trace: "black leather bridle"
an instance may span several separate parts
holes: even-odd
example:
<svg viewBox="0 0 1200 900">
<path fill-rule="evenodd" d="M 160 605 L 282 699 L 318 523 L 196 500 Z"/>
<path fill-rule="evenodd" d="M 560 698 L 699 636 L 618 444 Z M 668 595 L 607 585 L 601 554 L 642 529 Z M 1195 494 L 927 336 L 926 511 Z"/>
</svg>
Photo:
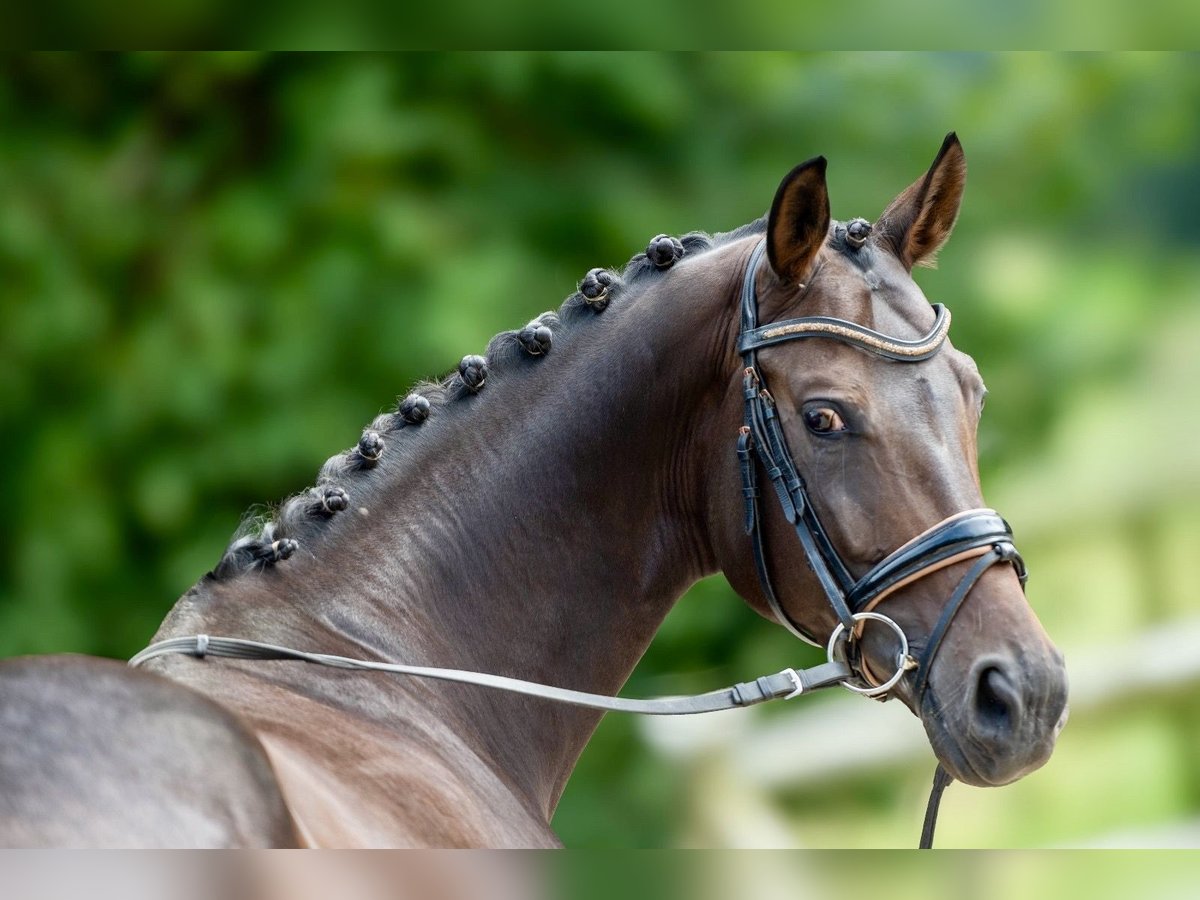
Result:
<svg viewBox="0 0 1200 900">
<path fill-rule="evenodd" d="M 828 641 L 829 655 L 842 654 L 862 683 L 845 685 L 860 693 L 885 699 L 908 671 L 915 671 L 914 698 L 919 709 L 927 688 L 930 668 L 948 629 L 972 588 L 992 564 L 1011 562 L 1023 586 L 1028 575 L 1007 522 L 991 509 L 968 510 L 948 517 L 890 554 L 859 578 L 854 578 L 822 525 L 789 450 L 779 414 L 756 358 L 759 349 L 793 340 L 818 337 L 833 339 L 896 362 L 919 362 L 931 358 L 943 347 L 951 318 L 946 307 L 935 303 L 936 322 L 927 336 L 915 341 L 898 340 L 847 320 L 821 316 L 795 318 L 759 326 L 756 277 L 767 244 L 759 241 L 747 262 L 741 294 L 741 331 L 738 344 L 744 367 L 745 422 L 740 430 L 737 445 L 745 506 L 745 531 L 751 537 L 757 574 L 773 614 L 786 629 L 808 643 L 820 646 L 811 634 L 785 611 L 772 582 L 766 555 L 763 525 L 759 506 L 758 465 L 770 480 L 788 522 L 793 525 L 808 562 L 839 621 Z M 909 656 L 906 634 L 893 620 L 872 610 L 892 592 L 937 570 L 971 558 L 975 560 L 950 597 L 918 657 Z M 861 656 L 859 636 L 865 619 L 880 620 L 894 630 L 902 643 L 894 675 L 881 682 L 874 679 Z"/>
</svg>

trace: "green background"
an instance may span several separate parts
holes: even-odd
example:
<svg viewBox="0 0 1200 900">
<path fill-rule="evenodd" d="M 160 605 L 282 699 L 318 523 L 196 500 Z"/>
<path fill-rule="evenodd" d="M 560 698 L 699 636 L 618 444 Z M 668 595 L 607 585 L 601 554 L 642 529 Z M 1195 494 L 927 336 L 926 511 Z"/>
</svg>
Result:
<svg viewBox="0 0 1200 900">
<path fill-rule="evenodd" d="M 1195 564 L 1200 548 L 1200 358 L 1200 60 L 1189 55 L 887 54 L 790 55 L 51 55 L 0 59 L 0 655 L 70 650 L 125 657 L 144 644 L 175 598 L 215 563 L 244 510 L 311 484 L 319 465 L 415 379 L 444 372 L 491 336 L 559 303 L 592 265 L 619 266 L 657 233 L 729 229 L 762 214 L 788 168 L 818 152 L 827 155 L 834 215 L 872 217 L 927 166 L 946 131 L 958 130 L 971 167 L 964 210 L 938 269 L 917 274 L 928 296 L 953 307 L 955 344 L 975 356 L 991 391 L 980 437 L 985 496 L 1011 520 L 1032 571 L 1030 601 L 1068 656 L 1079 701 L 1054 761 L 1005 791 L 950 789 L 942 845 L 1200 844 L 1200 721 Z M 796 746 L 794 771 L 767 782 L 738 769 L 715 729 L 667 732 L 609 716 L 585 755 L 555 822 L 569 846 L 608 847 L 778 843 L 797 846 L 906 846 L 914 840 L 930 758 L 906 751 L 814 780 L 804 776 L 806 754 L 836 754 L 843 735 L 834 727 L 814 746 Z M 717 578 L 698 585 L 672 614 L 627 689 L 633 695 L 701 690 L 816 657 L 749 612 Z M 1134 695 L 1106 686 L 1104 661 L 1130 646 L 1164 647 L 1153 628 L 1176 641 L 1174 667 Z M 863 700 L 839 695 L 739 719 L 739 734 L 780 733 L 808 715 L 861 716 Z"/>
</svg>

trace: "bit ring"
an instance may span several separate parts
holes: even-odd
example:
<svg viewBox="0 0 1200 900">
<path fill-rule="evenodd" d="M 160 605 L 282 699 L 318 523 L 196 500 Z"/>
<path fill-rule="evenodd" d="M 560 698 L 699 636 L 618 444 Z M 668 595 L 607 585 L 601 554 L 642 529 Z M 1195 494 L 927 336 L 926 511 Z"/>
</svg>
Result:
<svg viewBox="0 0 1200 900">
<path fill-rule="evenodd" d="M 906 672 L 913 668 L 907 637 L 899 625 L 888 616 L 874 612 L 862 612 L 851 615 L 855 622 L 870 620 L 879 621 L 888 626 L 899 638 L 901 647 L 897 657 L 896 669 L 893 675 L 879 686 L 861 687 L 843 681 L 843 686 L 851 691 L 865 696 L 876 697 L 887 693 L 898 684 Z M 846 635 L 844 642 L 848 643 L 856 638 L 847 635 L 844 623 L 839 623 L 831 635 L 826 648 L 829 661 L 836 662 L 835 653 L 838 647 L 839 639 Z"/>
</svg>

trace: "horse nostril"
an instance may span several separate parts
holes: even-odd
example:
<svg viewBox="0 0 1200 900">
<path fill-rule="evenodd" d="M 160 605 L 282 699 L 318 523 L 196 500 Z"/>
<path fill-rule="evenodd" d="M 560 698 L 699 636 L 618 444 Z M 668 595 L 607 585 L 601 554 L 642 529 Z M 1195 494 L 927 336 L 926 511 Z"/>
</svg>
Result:
<svg viewBox="0 0 1200 900">
<path fill-rule="evenodd" d="M 979 671 L 975 701 L 975 710 L 977 721 L 996 733 L 1010 732 L 1015 728 L 1020 712 L 1020 699 L 1011 681 L 1001 668 L 990 664 Z"/>
</svg>

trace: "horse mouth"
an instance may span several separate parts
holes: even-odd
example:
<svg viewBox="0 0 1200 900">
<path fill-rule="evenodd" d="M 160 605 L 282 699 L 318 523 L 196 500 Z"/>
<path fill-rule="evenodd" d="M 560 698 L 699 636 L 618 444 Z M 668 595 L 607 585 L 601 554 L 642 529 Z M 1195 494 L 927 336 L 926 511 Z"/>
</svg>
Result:
<svg viewBox="0 0 1200 900">
<path fill-rule="evenodd" d="M 1001 780 L 979 771 L 969 755 L 964 751 L 955 737 L 940 719 L 922 714 L 921 718 L 934 753 L 941 765 L 957 780 L 978 787 L 1001 786 L 1017 779 L 1021 775 Z"/>
</svg>

